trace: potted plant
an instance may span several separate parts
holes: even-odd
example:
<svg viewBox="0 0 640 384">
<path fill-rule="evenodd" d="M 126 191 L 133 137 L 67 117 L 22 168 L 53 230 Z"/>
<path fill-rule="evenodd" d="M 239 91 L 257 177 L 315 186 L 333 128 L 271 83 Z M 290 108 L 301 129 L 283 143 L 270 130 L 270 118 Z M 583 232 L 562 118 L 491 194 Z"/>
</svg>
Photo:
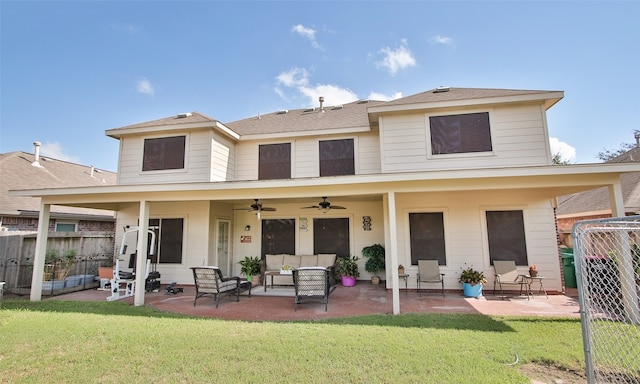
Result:
<svg viewBox="0 0 640 384">
<path fill-rule="evenodd" d="M 338 257 L 337 262 L 337 270 L 341 277 L 341 281 L 343 286 L 354 286 L 356 283 L 356 278 L 359 277 L 359 273 L 357 261 L 360 259 L 356 256 L 352 256 L 351 258 Z"/>
<path fill-rule="evenodd" d="M 482 294 L 482 287 L 487 281 L 485 276 L 483 272 L 473 269 L 473 267 L 469 267 L 462 270 L 459 278 L 459 282 L 463 284 L 463 292 L 464 296 L 469 297 L 480 297 Z"/>
<path fill-rule="evenodd" d="M 252 286 L 258 285 L 260 279 L 253 279 L 253 276 L 260 276 L 261 259 L 256 256 L 252 257 L 247 256 L 239 262 L 241 266 L 240 272 L 246 276 L 248 282 L 251 282 Z"/>
<path fill-rule="evenodd" d="M 536 264 L 532 264 L 529 268 L 529 276 L 532 277 L 537 277 L 538 273 L 538 270 Z"/>
<path fill-rule="evenodd" d="M 55 290 L 64 288 L 65 284 L 65 279 L 75 263 L 77 253 L 75 249 L 69 249 L 61 257 L 56 249 L 49 249 L 45 255 L 45 262 L 43 280 L 43 288 L 46 290 Z"/>
<path fill-rule="evenodd" d="M 376 273 L 385 269 L 385 250 L 383 246 L 379 244 L 375 244 L 373 245 L 364 247 L 362 250 L 362 255 L 367 259 L 365 265 L 365 270 L 373 274 L 371 278 L 372 284 L 379 284 L 380 278 Z"/>
</svg>

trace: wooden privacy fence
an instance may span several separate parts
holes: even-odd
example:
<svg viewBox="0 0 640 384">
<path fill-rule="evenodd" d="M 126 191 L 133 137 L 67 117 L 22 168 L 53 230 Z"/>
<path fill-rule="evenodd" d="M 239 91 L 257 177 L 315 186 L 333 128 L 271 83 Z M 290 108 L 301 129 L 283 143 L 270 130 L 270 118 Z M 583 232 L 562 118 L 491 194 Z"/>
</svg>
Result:
<svg viewBox="0 0 640 384">
<path fill-rule="evenodd" d="M 96 284 L 91 276 L 97 276 L 99 267 L 113 265 L 114 245 L 114 236 L 112 232 L 49 232 L 47 246 L 47 255 L 44 269 L 43 294 L 57 294 L 80 289 L 93 288 Z M 5 281 L 4 294 L 28 295 L 30 291 L 35 253 L 36 234 L 23 232 L 17 233 L 5 232 L 0 235 L 0 281 Z"/>
</svg>

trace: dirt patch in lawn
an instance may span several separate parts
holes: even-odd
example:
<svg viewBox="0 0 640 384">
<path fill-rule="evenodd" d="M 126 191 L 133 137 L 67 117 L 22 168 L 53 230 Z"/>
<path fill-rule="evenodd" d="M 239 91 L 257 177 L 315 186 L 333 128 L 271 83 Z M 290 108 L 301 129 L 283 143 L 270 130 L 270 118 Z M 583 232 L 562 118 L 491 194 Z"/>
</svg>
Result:
<svg viewBox="0 0 640 384">
<path fill-rule="evenodd" d="M 583 384 L 587 383 L 586 377 L 584 373 L 557 367 L 552 365 L 536 363 L 528 363 L 530 364 L 525 364 L 519 367 L 520 371 L 527 376 L 532 379 L 532 383 L 539 384 Z"/>
</svg>

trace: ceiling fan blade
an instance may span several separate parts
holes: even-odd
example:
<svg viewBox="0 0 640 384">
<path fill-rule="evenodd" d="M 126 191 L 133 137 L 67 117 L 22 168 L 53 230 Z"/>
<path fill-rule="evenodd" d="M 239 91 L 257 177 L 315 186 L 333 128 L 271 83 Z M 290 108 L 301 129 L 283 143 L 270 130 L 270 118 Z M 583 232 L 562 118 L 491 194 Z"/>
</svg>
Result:
<svg viewBox="0 0 640 384">
<path fill-rule="evenodd" d="M 331 209 L 347 209 L 346 207 L 340 206 L 336 206 L 332 205 L 328 208 Z"/>
<path fill-rule="evenodd" d="M 320 208 L 319 206 L 315 205 L 316 206 L 311 206 L 303 207 L 300 209 L 316 209 Z"/>
<path fill-rule="evenodd" d="M 260 210 L 263 211 L 276 211 L 276 208 L 268 207 L 261 207 Z"/>
</svg>

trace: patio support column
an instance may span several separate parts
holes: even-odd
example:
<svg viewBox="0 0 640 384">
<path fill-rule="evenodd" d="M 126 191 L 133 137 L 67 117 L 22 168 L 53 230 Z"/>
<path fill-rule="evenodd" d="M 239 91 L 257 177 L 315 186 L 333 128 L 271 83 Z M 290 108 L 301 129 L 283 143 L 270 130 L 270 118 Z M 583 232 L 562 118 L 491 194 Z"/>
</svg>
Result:
<svg viewBox="0 0 640 384">
<path fill-rule="evenodd" d="M 140 200 L 139 221 L 139 227 L 136 250 L 137 254 L 136 259 L 136 274 L 135 281 L 136 288 L 134 294 L 134 306 L 144 306 L 146 273 L 146 266 L 148 250 L 148 226 L 150 208 L 149 203 L 145 200 Z"/>
<path fill-rule="evenodd" d="M 631 247 L 632 241 L 626 233 L 620 232 L 616 232 L 617 236 L 616 241 L 619 245 L 628 244 L 628 247 L 621 247 L 619 256 L 620 268 L 620 282 L 625 314 L 627 321 L 632 321 L 636 322 L 640 317 L 640 309 L 637 304 L 638 300 L 631 251 Z M 624 217 L 625 213 L 623 196 L 620 182 L 608 186 L 612 217 Z"/>
<path fill-rule="evenodd" d="M 398 269 L 398 254 L 397 250 L 398 246 L 397 233 L 396 206 L 395 201 L 395 192 L 389 192 L 386 196 L 387 201 L 386 205 L 387 209 L 388 225 L 389 243 L 386 248 L 386 255 L 390 256 L 391 264 L 390 266 L 391 270 L 392 292 L 393 314 L 400 314 L 399 280 L 397 271 Z"/>
<path fill-rule="evenodd" d="M 42 288 L 46 250 L 48 238 L 48 230 L 50 218 L 50 204 L 46 204 L 41 201 L 35 249 L 35 253 L 33 263 L 33 267 L 32 280 L 30 294 L 30 301 L 37 302 L 41 301 L 42 293 Z"/>
</svg>

